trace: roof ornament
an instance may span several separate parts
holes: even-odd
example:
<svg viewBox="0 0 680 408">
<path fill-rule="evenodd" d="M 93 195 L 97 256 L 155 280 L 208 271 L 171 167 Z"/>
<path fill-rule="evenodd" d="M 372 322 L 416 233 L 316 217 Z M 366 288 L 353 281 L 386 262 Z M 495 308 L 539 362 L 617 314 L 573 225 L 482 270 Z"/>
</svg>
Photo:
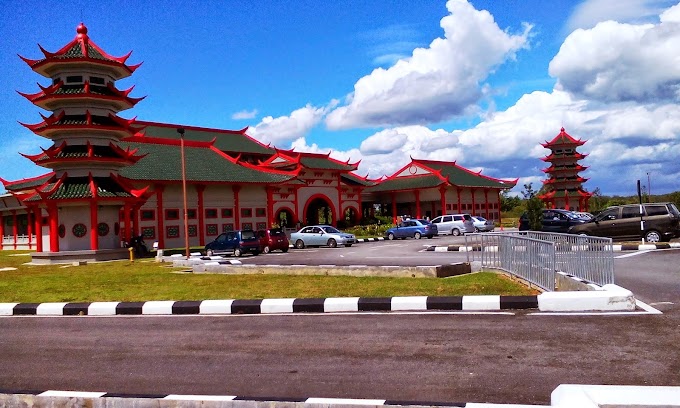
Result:
<svg viewBox="0 0 680 408">
<path fill-rule="evenodd" d="M 76 36 L 79 38 L 87 37 L 87 34 L 88 30 L 86 26 L 82 22 L 78 25 L 76 30 L 78 35 Z"/>
</svg>

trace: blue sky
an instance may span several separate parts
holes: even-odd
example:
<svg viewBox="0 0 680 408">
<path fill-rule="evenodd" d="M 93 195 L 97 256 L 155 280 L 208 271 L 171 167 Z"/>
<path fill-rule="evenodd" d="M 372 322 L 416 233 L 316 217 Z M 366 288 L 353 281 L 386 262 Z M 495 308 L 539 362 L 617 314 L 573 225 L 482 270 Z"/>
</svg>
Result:
<svg viewBox="0 0 680 408">
<path fill-rule="evenodd" d="M 135 84 L 134 96 L 147 98 L 120 116 L 159 122 L 232 129 L 250 127 L 249 134 L 263 142 L 300 151 L 327 152 L 340 159 L 362 160 L 358 173 L 374 178 L 390 174 L 414 158 L 452 161 L 494 177 L 515 178 L 540 186 L 546 164 L 539 159 L 549 153 L 539 144 L 556 136 L 563 125 L 572 136 L 589 141 L 579 150 L 590 155 L 584 160 L 587 190 L 601 189 L 605 194 L 633 194 L 637 178 L 645 184 L 649 172 L 653 194 L 680 190 L 680 8 L 676 1 L 656 0 L 516 1 L 415 0 L 407 2 L 382 0 L 310 1 L 14 1 L 0 0 L 1 23 L 0 64 L 0 177 L 11 180 L 34 176 L 46 172 L 17 153 L 31 154 L 49 146 L 49 141 L 34 135 L 16 122 L 38 123 L 40 110 L 14 91 L 33 93 L 49 81 L 33 72 L 17 56 L 40 58 L 39 44 L 54 52 L 72 39 L 81 20 L 88 28 L 90 38 L 110 54 L 120 56 L 132 50 L 131 63 L 144 62 L 132 77 L 117 83 L 120 90 Z"/>
</svg>

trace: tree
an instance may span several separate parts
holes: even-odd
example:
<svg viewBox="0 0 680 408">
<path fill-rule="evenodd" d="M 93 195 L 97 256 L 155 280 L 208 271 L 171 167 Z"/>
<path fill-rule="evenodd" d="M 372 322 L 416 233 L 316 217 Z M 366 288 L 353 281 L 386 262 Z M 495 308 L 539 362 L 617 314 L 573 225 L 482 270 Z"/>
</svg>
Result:
<svg viewBox="0 0 680 408">
<path fill-rule="evenodd" d="M 506 212 L 511 211 L 522 204 L 521 199 L 517 196 L 509 196 L 508 190 L 503 190 L 500 195 L 501 207 L 501 211 Z"/>
<path fill-rule="evenodd" d="M 529 225 L 529 229 L 539 231 L 542 229 L 543 207 L 543 201 L 537 197 L 537 192 L 532 189 L 532 183 L 524 184 L 524 190 L 522 193 L 525 200 L 526 209 Z"/>
</svg>

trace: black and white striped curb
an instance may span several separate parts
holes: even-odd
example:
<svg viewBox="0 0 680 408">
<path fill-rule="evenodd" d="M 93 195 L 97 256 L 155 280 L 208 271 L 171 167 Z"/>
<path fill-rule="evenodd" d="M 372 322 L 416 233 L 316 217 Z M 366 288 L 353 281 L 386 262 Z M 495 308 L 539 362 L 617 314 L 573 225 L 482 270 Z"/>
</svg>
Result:
<svg viewBox="0 0 680 408">
<path fill-rule="evenodd" d="M 150 301 L 142 302 L 42 303 L 0 303 L 0 316 L 77 316 L 152 315 L 195 315 L 312 313 L 363 312 L 416 311 L 495 311 L 515 309 L 538 309 L 538 296 L 520 296 L 480 295 L 478 296 L 438 297 L 420 296 L 372 298 L 355 297 L 339 298 L 306 298 L 205 300 L 201 301 Z"/>
<path fill-rule="evenodd" d="M 612 245 L 612 249 L 614 252 L 627 251 L 648 250 L 665 249 L 673 249 L 680 248 L 680 242 L 675 242 L 671 243 L 641 244 L 638 245 L 632 244 L 616 244 Z M 498 246 L 489 246 L 483 247 L 479 245 L 468 246 L 462 245 L 434 246 L 426 247 L 425 251 L 432 252 L 475 252 L 483 250 L 489 252 L 498 252 Z"/>
<path fill-rule="evenodd" d="M 133 400 L 139 399 L 146 400 L 153 399 L 167 401 L 183 401 L 191 406 L 202 406 L 206 402 L 241 402 L 241 405 L 230 404 L 231 407 L 248 406 L 260 406 L 259 404 L 251 405 L 247 402 L 257 403 L 262 402 L 312 404 L 358 406 L 423 406 L 474 407 L 478 408 L 493 407 L 499 407 L 499 404 L 458 403 L 431 401 L 407 401 L 383 399 L 328 398 L 310 397 L 297 398 L 257 397 L 249 397 L 230 395 L 194 395 L 172 394 L 134 394 L 99 392 L 50 390 L 46 391 L 16 390 L 6 390 L 0 389 L 0 406 L 3 402 L 12 403 L 20 403 L 28 398 L 33 399 L 37 397 L 41 399 L 50 398 L 87 399 L 110 398 L 121 398 Z M 188 404 L 193 401 L 196 405 Z"/>
<path fill-rule="evenodd" d="M 375 237 L 371 238 L 359 238 L 355 240 L 358 242 L 374 242 L 383 241 L 386 239 L 383 237 Z"/>
</svg>

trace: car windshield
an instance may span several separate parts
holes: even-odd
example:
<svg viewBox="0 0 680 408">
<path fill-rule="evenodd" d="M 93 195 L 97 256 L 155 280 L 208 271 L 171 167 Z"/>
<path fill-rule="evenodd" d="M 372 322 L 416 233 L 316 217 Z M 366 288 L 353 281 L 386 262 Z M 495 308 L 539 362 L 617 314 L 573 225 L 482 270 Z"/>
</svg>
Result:
<svg viewBox="0 0 680 408">
<path fill-rule="evenodd" d="M 676 204 L 670 203 L 672 204 L 668 204 L 670 211 L 670 212 L 676 216 L 680 216 L 680 212 L 676 206 L 674 205 Z"/>
<path fill-rule="evenodd" d="M 335 228 L 331 226 L 326 226 L 321 228 L 327 233 L 340 233 L 340 231 Z"/>
</svg>

